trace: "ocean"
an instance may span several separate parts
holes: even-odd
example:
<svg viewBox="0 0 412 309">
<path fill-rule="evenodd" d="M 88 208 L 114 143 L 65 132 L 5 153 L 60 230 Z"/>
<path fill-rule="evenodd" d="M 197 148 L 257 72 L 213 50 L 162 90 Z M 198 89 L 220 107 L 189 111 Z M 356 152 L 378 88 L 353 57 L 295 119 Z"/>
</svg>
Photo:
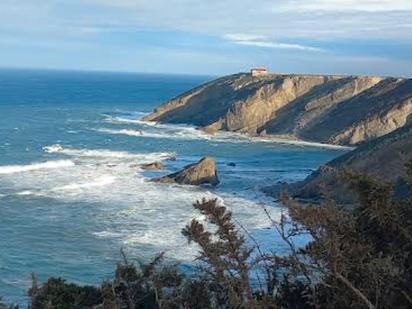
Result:
<svg viewBox="0 0 412 309">
<path fill-rule="evenodd" d="M 115 266 L 121 259 L 120 249 L 124 250 L 130 260 L 147 261 L 159 252 L 165 252 L 168 261 L 176 261 L 189 268 L 198 248 L 188 245 L 180 230 L 193 218 L 204 219 L 191 205 L 200 198 L 217 198 L 232 211 L 235 219 L 250 231 L 266 249 L 281 252 L 286 249 L 275 233 L 263 209 L 267 208 L 275 220 L 283 210 L 274 200 L 261 193 L 260 188 L 281 181 L 299 181 L 322 164 L 344 153 L 345 149 L 300 143 L 277 142 L 222 132 L 212 136 L 203 133 L 190 126 L 145 123 L 138 120 L 159 104 L 212 78 L 208 77 L 91 72 L 24 70 L 4 70 L 0 71 L 0 294 L 7 302 L 26 304 L 26 292 L 31 283 L 30 274 L 35 273 L 41 281 L 51 276 L 60 276 L 77 283 L 96 284 L 112 277 Z M 147 181 L 152 177 L 170 173 L 198 160 L 205 155 L 213 156 L 217 160 L 220 182 L 216 188 L 158 184 Z M 165 171 L 142 171 L 139 164 L 161 161 L 167 165 Z"/>
</svg>

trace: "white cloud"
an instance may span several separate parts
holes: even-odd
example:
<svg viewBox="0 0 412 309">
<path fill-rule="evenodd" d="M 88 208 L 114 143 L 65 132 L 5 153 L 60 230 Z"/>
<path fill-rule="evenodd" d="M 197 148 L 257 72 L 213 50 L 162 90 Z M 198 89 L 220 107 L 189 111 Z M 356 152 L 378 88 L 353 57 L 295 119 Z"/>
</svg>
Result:
<svg viewBox="0 0 412 309">
<path fill-rule="evenodd" d="M 280 39 L 287 38 L 332 39 L 338 38 L 371 39 L 412 39 L 412 33 L 408 27 L 403 27 L 404 23 L 409 25 L 412 18 L 412 0 L 253 0 L 167 0 L 82 0 L 86 3 L 108 7 L 113 9 L 117 21 L 132 23 L 140 27 L 152 27 L 221 36 L 227 33 L 251 33 Z M 124 13 L 120 19 L 120 12 Z"/>
<path fill-rule="evenodd" d="M 412 0 L 305 0 L 292 0 L 284 3 L 281 7 L 285 10 L 299 10 L 322 11 L 353 11 L 376 12 L 403 11 L 412 10 Z"/>
<path fill-rule="evenodd" d="M 324 51 L 323 49 L 299 44 L 284 43 L 272 41 L 263 36 L 250 35 L 246 34 L 228 34 L 223 37 L 236 44 L 241 45 L 260 47 L 266 48 L 277 49 L 297 50 L 304 51 L 319 52 Z"/>
<path fill-rule="evenodd" d="M 303 68 L 305 62 L 310 66 L 312 58 L 319 57 L 318 67 L 327 69 L 322 63 L 326 57 L 331 57 L 328 63 L 332 66 L 334 62 L 332 58 L 341 57 L 342 53 L 331 51 L 338 49 L 327 45 L 337 41 L 337 47 L 349 42 L 344 49 L 354 51 L 355 42 L 363 42 L 362 50 L 358 55 L 368 59 L 375 54 L 383 55 L 391 60 L 399 56 L 373 50 L 368 54 L 367 48 L 371 41 L 377 43 L 374 48 L 387 40 L 394 50 L 399 45 L 398 54 L 402 53 L 401 49 L 410 45 L 412 41 L 412 0 L 206 0 L 44 0 L 0 0 L 0 42 L 12 50 L 13 44 L 18 52 L 29 54 L 22 46 L 30 44 L 60 48 L 84 50 L 93 49 L 87 44 L 95 44 L 97 49 L 123 51 L 130 47 L 130 55 L 141 55 L 142 51 L 138 49 L 139 30 L 162 31 L 156 38 L 159 42 L 175 30 L 188 34 L 188 38 L 195 38 L 190 46 L 180 46 L 176 54 L 191 51 L 192 45 L 199 50 L 201 44 L 211 49 L 204 53 L 217 52 L 225 55 L 215 57 L 217 67 L 222 64 L 221 58 L 227 58 L 227 52 L 216 38 L 222 38 L 235 44 L 257 47 L 235 56 L 241 58 L 237 65 L 257 61 L 264 63 L 275 61 L 288 63 L 282 59 L 272 56 L 276 54 L 288 54 L 289 61 L 292 56 L 302 55 L 302 62 L 293 61 L 293 65 Z M 280 53 L 275 50 L 288 50 L 303 51 L 298 53 Z M 175 43 L 167 37 L 164 41 L 165 48 L 170 49 L 167 42 Z M 366 64 L 370 67 L 378 67 L 379 61 Z M 329 52 L 319 53 L 321 49 L 316 46 L 321 46 Z M 146 35 L 144 44 L 150 41 L 150 35 Z M 4 51 L 0 48 L 0 58 L 4 59 Z M 332 67 L 330 71 L 339 71 Z"/>
<path fill-rule="evenodd" d="M 40 6 L 36 0 L 0 0 L 0 29 L 19 29 L 24 31 L 49 33 L 52 27 L 61 32 L 84 28 L 88 33 L 105 32 L 105 28 L 123 28 L 172 30 L 196 33 L 220 37 L 228 33 L 250 33 L 254 35 L 275 38 L 280 41 L 295 41 L 300 38 L 317 40 L 352 39 L 390 39 L 407 41 L 412 39 L 412 33 L 409 26 L 412 19 L 412 0 L 245 0 L 79 0 L 72 0 L 68 2 L 57 0 L 43 0 Z"/>
</svg>

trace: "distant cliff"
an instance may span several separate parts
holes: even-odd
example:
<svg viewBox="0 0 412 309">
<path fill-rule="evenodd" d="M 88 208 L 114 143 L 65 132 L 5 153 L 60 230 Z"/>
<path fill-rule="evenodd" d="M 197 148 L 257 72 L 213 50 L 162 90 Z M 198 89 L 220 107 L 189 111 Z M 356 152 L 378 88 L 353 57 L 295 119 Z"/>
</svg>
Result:
<svg viewBox="0 0 412 309">
<path fill-rule="evenodd" d="M 250 74 L 237 74 L 218 79 L 202 85 L 167 102 L 160 106 L 142 120 L 172 123 L 184 123 L 198 126 L 209 132 L 220 130 L 248 133 L 252 135 L 282 135 L 287 137 L 319 142 L 343 145 L 356 145 L 389 133 L 405 125 L 412 110 L 412 80 L 408 79 L 375 77 L 347 76 L 285 75 L 272 75 L 253 78 Z"/>
</svg>

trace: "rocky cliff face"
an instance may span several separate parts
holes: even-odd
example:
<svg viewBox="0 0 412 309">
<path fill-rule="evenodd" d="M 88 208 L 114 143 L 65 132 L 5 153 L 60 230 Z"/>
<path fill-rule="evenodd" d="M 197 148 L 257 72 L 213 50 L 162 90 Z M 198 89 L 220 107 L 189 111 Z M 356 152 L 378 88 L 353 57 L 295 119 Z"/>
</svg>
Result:
<svg viewBox="0 0 412 309">
<path fill-rule="evenodd" d="M 254 135 L 273 134 L 319 142 L 346 145 L 356 145 L 389 133 L 405 125 L 412 110 L 412 80 L 406 79 L 374 77 L 295 75 L 272 75 L 253 78 L 250 74 L 237 74 L 218 79 L 196 88 L 160 106 L 142 120 L 175 123 L 186 123 L 201 127 L 208 132 L 223 130 L 248 133 Z"/>
<path fill-rule="evenodd" d="M 364 144 L 360 146 L 356 149 L 328 163 L 320 168 L 303 181 L 291 185 L 285 188 L 294 196 L 303 199 L 316 200 L 321 199 L 326 195 L 344 203 L 351 204 L 353 197 L 338 176 L 338 173 L 344 170 L 367 175 L 382 182 L 389 182 L 397 184 L 395 188 L 402 189 L 402 179 L 406 179 L 405 168 L 405 164 L 412 159 L 412 120 L 403 127 L 391 133 Z M 272 193 L 279 192 L 280 186 L 274 186 Z M 409 198 L 412 192 L 408 192 Z"/>
</svg>

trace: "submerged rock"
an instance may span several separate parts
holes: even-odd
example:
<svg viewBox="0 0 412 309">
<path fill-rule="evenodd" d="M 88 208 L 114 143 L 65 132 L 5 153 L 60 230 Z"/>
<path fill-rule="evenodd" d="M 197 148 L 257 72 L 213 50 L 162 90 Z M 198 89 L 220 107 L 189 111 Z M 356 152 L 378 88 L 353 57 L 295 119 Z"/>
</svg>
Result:
<svg viewBox="0 0 412 309">
<path fill-rule="evenodd" d="M 197 185 L 206 184 L 217 185 L 219 182 L 215 160 L 210 157 L 203 157 L 199 162 L 189 165 L 185 167 L 180 171 L 169 175 L 152 179 L 152 181 L 162 183 L 174 183 L 190 185 Z"/>
<path fill-rule="evenodd" d="M 140 165 L 141 168 L 145 170 L 160 170 L 164 168 L 164 165 L 160 162 L 154 162 L 152 163 L 144 164 Z"/>
</svg>

